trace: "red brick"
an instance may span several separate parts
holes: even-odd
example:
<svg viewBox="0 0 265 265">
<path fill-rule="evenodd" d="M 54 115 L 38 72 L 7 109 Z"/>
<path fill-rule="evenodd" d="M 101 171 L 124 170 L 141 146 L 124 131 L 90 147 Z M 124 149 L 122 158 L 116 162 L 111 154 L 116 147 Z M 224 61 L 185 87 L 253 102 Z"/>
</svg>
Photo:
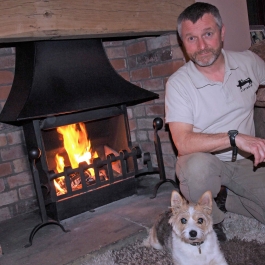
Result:
<svg viewBox="0 0 265 265">
<path fill-rule="evenodd" d="M 7 145 L 7 141 L 6 136 L 5 134 L 0 134 L 0 146 L 2 147 Z"/>
<path fill-rule="evenodd" d="M 129 120 L 133 118 L 133 111 L 130 106 L 129 108 L 128 106 L 127 111 L 127 115 Z"/>
<path fill-rule="evenodd" d="M 176 158 L 174 156 L 166 155 L 164 157 L 164 166 L 167 167 L 171 167 L 175 168 L 176 160 Z"/>
<path fill-rule="evenodd" d="M 177 38 L 177 34 L 170 34 L 169 37 L 170 41 L 170 45 L 172 46 L 177 45 L 179 45 L 178 39 Z"/>
<path fill-rule="evenodd" d="M 12 84 L 14 76 L 13 72 L 9 71 L 0 71 L 0 85 L 3 84 L 3 85 Z"/>
<path fill-rule="evenodd" d="M 168 154 L 173 155 L 174 153 L 173 148 L 171 143 L 162 143 L 161 145 L 162 149 L 162 153 L 164 154 Z"/>
<path fill-rule="evenodd" d="M 139 129 L 153 129 L 153 119 L 151 118 L 146 118 L 144 119 L 137 119 L 138 130 Z"/>
<path fill-rule="evenodd" d="M 28 171 L 29 169 L 29 162 L 27 158 L 23 158 L 15 160 L 13 162 L 14 167 L 14 171 L 15 173 L 19 173 L 24 171 Z"/>
<path fill-rule="evenodd" d="M 165 168 L 166 175 L 168 179 L 172 179 L 170 180 L 176 181 L 176 176 L 175 167 L 171 168 Z"/>
<path fill-rule="evenodd" d="M 143 131 L 139 130 L 137 132 L 137 139 L 140 141 L 147 141 L 148 139 L 147 131 Z"/>
<path fill-rule="evenodd" d="M 0 89 L 0 100 L 6 100 L 9 94 L 11 89 L 11 85 L 9 86 L 1 86 Z"/>
<path fill-rule="evenodd" d="M 163 80 L 164 79 L 158 78 L 154 79 L 151 79 L 142 81 L 142 85 L 145 89 L 153 91 L 160 90 L 164 89 Z"/>
<path fill-rule="evenodd" d="M 31 173 L 27 172 L 22 172 L 22 173 L 8 177 L 7 180 L 8 186 L 9 184 L 10 189 L 20 186 L 27 185 L 31 183 L 32 183 L 32 178 Z"/>
<path fill-rule="evenodd" d="M 149 116 L 157 116 L 159 117 L 164 116 L 165 113 L 163 112 L 165 112 L 164 109 L 165 109 L 164 106 L 165 105 L 149 105 L 145 107 L 146 111 L 146 115 Z"/>
<path fill-rule="evenodd" d="M 173 47 L 171 48 L 172 52 L 172 59 L 178 59 L 176 60 L 183 59 L 181 60 L 185 61 L 185 57 L 181 48 L 179 47 Z"/>
<path fill-rule="evenodd" d="M 137 129 L 136 126 L 136 120 L 135 119 L 131 119 L 130 121 L 129 119 L 129 125 L 130 131 L 133 131 Z"/>
<path fill-rule="evenodd" d="M 3 206 L 13 203 L 18 201 L 18 197 L 17 190 L 12 190 L 12 191 L 1 193 L 0 194 L 0 207 Z"/>
<path fill-rule="evenodd" d="M 140 54 L 146 52 L 146 45 L 145 41 L 143 41 L 139 42 L 133 43 L 126 47 L 127 55 L 130 56 Z"/>
<path fill-rule="evenodd" d="M 141 144 L 141 148 L 143 153 L 146 152 L 151 152 L 149 153 L 155 152 L 155 147 L 153 142 L 142 142 Z"/>
<path fill-rule="evenodd" d="M 19 146 L 16 146 L 8 148 L 1 150 L 1 156 L 3 161 L 6 161 L 16 159 L 21 157 L 25 155 L 24 149 L 23 149 L 22 145 L 17 145 Z"/>
<path fill-rule="evenodd" d="M 131 140 L 133 143 L 137 141 L 136 140 L 135 132 L 133 131 L 130 132 L 131 138 Z"/>
<path fill-rule="evenodd" d="M 35 196 L 35 192 L 33 186 L 34 185 L 27 185 L 27 186 L 19 188 L 19 197 L 21 200 L 30 198 Z"/>
<path fill-rule="evenodd" d="M 0 178 L 0 193 L 4 191 L 5 190 L 5 186 L 3 178 Z"/>
<path fill-rule="evenodd" d="M 120 58 L 124 58 L 126 57 L 125 48 L 123 47 L 109 47 L 111 48 L 106 48 L 106 53 L 109 59 Z"/>
<path fill-rule="evenodd" d="M 122 70 L 126 69 L 126 63 L 125 59 L 111 59 L 110 62 L 115 70 Z"/>
<path fill-rule="evenodd" d="M 4 163 L 0 164 L 0 177 L 6 176 L 11 174 L 12 172 L 12 170 L 11 163 Z"/>
<path fill-rule="evenodd" d="M 182 66 L 184 65 L 184 62 L 182 61 L 171 61 L 173 62 L 169 62 L 157 65 L 152 66 L 152 76 L 155 77 L 164 76 L 168 76 L 172 74 L 176 71 Z"/>
<path fill-rule="evenodd" d="M 8 207 L 4 207 L 0 209 L 0 222 L 11 218 L 11 215 Z"/>
<path fill-rule="evenodd" d="M 165 102 L 165 91 L 159 91 L 157 92 L 156 90 L 156 92 L 159 96 L 159 98 L 154 100 L 155 102 L 155 104 L 161 103 L 160 104 Z"/>
<path fill-rule="evenodd" d="M 136 56 L 132 56 L 127 58 L 128 66 L 130 69 L 135 68 L 137 65 L 137 57 Z"/>
<path fill-rule="evenodd" d="M 158 131 L 158 134 L 160 138 L 161 142 L 170 142 L 169 132 L 167 130 L 166 132 L 164 128 L 162 128 L 162 129 Z M 152 141 L 154 140 L 154 132 L 153 130 L 151 131 L 152 130 L 148 131 L 149 136 L 149 140 Z"/>
<path fill-rule="evenodd" d="M 127 72 L 119 72 L 117 73 L 125 79 L 125 80 L 130 81 L 130 79 L 129 72 L 125 71 Z"/>
<path fill-rule="evenodd" d="M 17 131 L 16 131 L 8 133 L 7 136 L 8 144 L 11 145 L 22 143 L 23 135 L 21 130 Z"/>
<path fill-rule="evenodd" d="M 132 81 L 136 81 L 150 78 L 151 77 L 150 70 L 149 68 L 141 68 L 143 69 L 132 70 L 131 73 L 131 79 Z"/>
<path fill-rule="evenodd" d="M 169 35 L 164 35 L 162 36 L 156 37 L 148 39 L 147 42 L 147 47 L 149 51 L 161 48 L 168 46 L 170 46 L 170 39 Z"/>
<path fill-rule="evenodd" d="M 14 68 L 15 66 L 15 55 L 9 55 L 7 56 L 1 56 L 0 59 L 0 69 Z"/>
<path fill-rule="evenodd" d="M 136 118 L 137 117 L 141 117 L 146 116 L 145 107 L 142 105 L 138 105 L 134 107 L 133 112 Z"/>
</svg>

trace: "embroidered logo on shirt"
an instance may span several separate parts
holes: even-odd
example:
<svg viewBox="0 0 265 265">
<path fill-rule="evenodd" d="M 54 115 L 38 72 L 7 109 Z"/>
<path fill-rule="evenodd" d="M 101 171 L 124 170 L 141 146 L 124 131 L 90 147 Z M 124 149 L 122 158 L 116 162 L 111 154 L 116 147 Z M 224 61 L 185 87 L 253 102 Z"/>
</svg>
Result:
<svg viewBox="0 0 265 265">
<path fill-rule="evenodd" d="M 252 80 L 250 78 L 246 78 L 248 79 L 242 80 L 242 79 L 238 81 L 238 83 L 237 87 L 240 87 L 240 91 L 242 92 L 251 87 L 252 85 Z"/>
</svg>

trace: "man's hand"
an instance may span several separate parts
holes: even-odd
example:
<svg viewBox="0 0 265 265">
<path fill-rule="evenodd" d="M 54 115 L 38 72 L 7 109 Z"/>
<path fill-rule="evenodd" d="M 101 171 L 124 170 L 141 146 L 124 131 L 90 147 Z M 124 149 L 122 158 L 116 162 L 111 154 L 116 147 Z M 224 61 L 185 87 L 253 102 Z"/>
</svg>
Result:
<svg viewBox="0 0 265 265">
<path fill-rule="evenodd" d="M 256 166 L 260 163 L 264 162 L 265 160 L 265 139 L 258 138 L 243 134 L 241 134 L 239 133 L 236 137 L 235 139 L 237 147 L 241 150 L 245 151 L 254 155 L 254 166 Z"/>
</svg>

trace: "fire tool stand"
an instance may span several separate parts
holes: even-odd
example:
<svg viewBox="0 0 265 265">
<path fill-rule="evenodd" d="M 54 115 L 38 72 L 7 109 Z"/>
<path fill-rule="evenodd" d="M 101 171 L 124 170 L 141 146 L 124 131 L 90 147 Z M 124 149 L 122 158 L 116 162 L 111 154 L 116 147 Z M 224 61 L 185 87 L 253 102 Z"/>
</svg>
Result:
<svg viewBox="0 0 265 265">
<path fill-rule="evenodd" d="M 31 160 L 31 164 L 32 168 L 34 183 L 36 191 L 36 194 L 39 206 L 42 222 L 34 227 L 29 237 L 29 243 L 25 246 L 26 248 L 31 246 L 32 244 L 33 238 L 37 231 L 43 227 L 47 225 L 51 225 L 52 224 L 60 226 L 63 231 L 65 232 L 69 232 L 71 230 L 66 230 L 60 223 L 54 220 L 49 220 L 46 212 L 44 200 L 42 193 L 40 180 L 39 178 L 39 174 L 35 164 L 35 160 L 39 158 L 41 154 L 41 153 L 40 149 L 36 148 L 32 148 L 30 152 L 29 151 L 29 156 Z"/>
<path fill-rule="evenodd" d="M 164 183 L 168 182 L 172 183 L 173 186 L 178 189 L 179 187 L 179 185 L 174 181 L 170 179 L 167 179 L 166 176 L 163 159 L 163 157 L 161 145 L 160 138 L 158 134 L 158 130 L 160 130 L 163 126 L 163 120 L 160 118 L 158 117 L 153 120 L 154 136 L 154 141 L 157 159 L 158 166 L 160 178 L 160 180 L 156 185 L 154 189 L 153 196 L 150 198 L 155 198 L 158 190 L 160 186 Z"/>
</svg>

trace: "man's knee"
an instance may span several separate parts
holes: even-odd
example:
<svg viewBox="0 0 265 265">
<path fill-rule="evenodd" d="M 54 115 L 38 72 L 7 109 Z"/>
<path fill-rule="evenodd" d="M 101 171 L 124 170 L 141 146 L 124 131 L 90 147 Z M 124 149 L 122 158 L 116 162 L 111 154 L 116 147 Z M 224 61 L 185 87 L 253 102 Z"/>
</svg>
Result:
<svg viewBox="0 0 265 265">
<path fill-rule="evenodd" d="M 194 154 L 183 156 L 178 159 L 176 167 L 176 173 L 178 178 L 180 182 L 180 186 L 182 191 L 186 196 L 189 192 L 191 197 L 195 196 L 195 197 L 199 196 L 207 190 L 211 191 L 214 197 L 218 194 L 221 186 L 221 177 L 222 163 L 219 159 L 212 155 L 207 153 L 194 153 Z"/>
<path fill-rule="evenodd" d="M 187 180 L 191 178 L 192 180 L 196 180 L 200 179 L 202 180 L 206 178 L 216 176 L 220 176 L 221 172 L 221 162 L 219 159 L 212 155 L 208 153 L 193 153 L 193 154 L 182 156 L 178 158 L 176 166 L 176 173 L 181 182 L 183 178 Z"/>
</svg>

